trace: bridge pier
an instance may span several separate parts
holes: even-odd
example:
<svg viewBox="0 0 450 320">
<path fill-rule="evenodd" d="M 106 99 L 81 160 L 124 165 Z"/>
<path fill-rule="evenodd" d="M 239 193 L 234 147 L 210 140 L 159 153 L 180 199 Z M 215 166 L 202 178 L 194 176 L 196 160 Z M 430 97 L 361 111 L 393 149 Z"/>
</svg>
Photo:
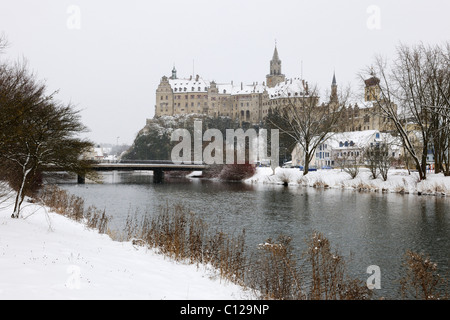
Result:
<svg viewBox="0 0 450 320">
<path fill-rule="evenodd" d="M 85 179 L 86 179 L 84 175 L 77 175 L 77 180 L 78 184 L 85 184 Z"/>
<path fill-rule="evenodd" d="M 162 183 L 164 180 L 164 171 L 161 169 L 156 169 L 154 170 L 153 171 L 153 183 Z"/>
</svg>

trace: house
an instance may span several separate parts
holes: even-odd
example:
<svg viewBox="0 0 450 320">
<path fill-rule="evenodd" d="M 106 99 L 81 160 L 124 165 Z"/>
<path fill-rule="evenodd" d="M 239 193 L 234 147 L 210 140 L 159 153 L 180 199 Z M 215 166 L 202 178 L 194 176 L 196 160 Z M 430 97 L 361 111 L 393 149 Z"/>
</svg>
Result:
<svg viewBox="0 0 450 320">
<path fill-rule="evenodd" d="M 393 157 L 397 158 L 401 155 L 399 143 L 397 143 L 395 138 L 388 133 L 382 133 L 377 130 L 367 130 L 363 131 L 357 131 L 337 133 L 330 133 L 327 139 L 318 145 L 309 165 L 319 168 L 340 166 L 346 163 L 361 165 L 365 164 L 364 153 L 365 148 L 375 145 L 379 145 L 383 143 L 388 143 L 390 147 L 390 152 Z M 292 153 L 292 163 L 296 166 L 304 166 L 304 152 L 298 143 Z"/>
<path fill-rule="evenodd" d="M 103 148 L 99 146 L 92 148 L 83 155 L 83 158 L 86 160 L 95 161 L 99 161 L 104 160 L 105 156 Z"/>
</svg>

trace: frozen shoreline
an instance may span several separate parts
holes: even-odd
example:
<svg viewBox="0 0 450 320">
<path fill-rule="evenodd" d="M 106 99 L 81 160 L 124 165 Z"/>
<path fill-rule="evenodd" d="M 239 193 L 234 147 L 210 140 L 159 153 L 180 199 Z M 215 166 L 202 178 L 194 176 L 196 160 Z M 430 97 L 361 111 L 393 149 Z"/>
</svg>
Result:
<svg viewBox="0 0 450 320">
<path fill-rule="evenodd" d="M 450 195 L 450 177 L 446 177 L 442 174 L 427 173 L 427 179 L 419 182 L 418 174 L 413 172 L 409 175 L 407 170 L 395 169 L 389 171 L 387 182 L 379 178 L 373 180 L 368 169 L 362 169 L 355 179 L 351 179 L 350 175 L 338 169 L 326 169 L 309 172 L 307 175 L 303 176 L 303 172 L 297 168 L 277 168 L 274 176 L 271 168 L 263 167 L 258 167 L 255 175 L 244 182 L 249 183 L 276 184 L 283 184 L 291 186 L 304 186 L 326 188 L 332 188 L 351 189 L 363 191 L 384 192 L 423 195 L 436 195 L 445 196 Z"/>
</svg>

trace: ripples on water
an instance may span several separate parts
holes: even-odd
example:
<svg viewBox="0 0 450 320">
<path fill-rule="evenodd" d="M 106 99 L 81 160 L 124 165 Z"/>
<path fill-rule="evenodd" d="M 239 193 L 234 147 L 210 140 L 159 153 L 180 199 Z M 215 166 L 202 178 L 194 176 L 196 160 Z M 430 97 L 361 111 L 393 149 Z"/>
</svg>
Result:
<svg viewBox="0 0 450 320">
<path fill-rule="evenodd" d="M 229 234 L 246 231 L 246 244 L 250 249 L 269 238 L 276 239 L 278 235 L 283 234 L 293 237 L 292 243 L 299 257 L 306 247 L 305 239 L 314 231 L 322 232 L 330 241 L 333 247 L 349 259 L 348 266 L 351 274 L 365 281 L 370 276 L 365 272 L 369 265 L 378 265 L 381 270 L 381 290 L 377 290 L 377 296 L 396 297 L 398 289 L 397 281 L 402 275 L 401 261 L 407 249 L 428 254 L 444 273 L 449 271 L 450 235 L 450 199 L 443 197 L 390 194 L 376 193 L 363 193 L 350 190 L 330 189 L 326 190 L 295 186 L 285 187 L 277 185 L 257 185 L 188 179 L 167 178 L 164 184 L 153 184 L 151 175 L 143 173 L 113 173 L 104 173 L 104 184 L 78 185 L 72 182 L 60 185 L 73 194 L 84 198 L 88 205 L 94 205 L 100 209 L 106 209 L 108 215 L 112 216 L 111 227 L 121 231 L 129 214 L 157 213 L 161 206 L 181 204 L 203 218 L 211 227 L 220 229 Z"/>
</svg>

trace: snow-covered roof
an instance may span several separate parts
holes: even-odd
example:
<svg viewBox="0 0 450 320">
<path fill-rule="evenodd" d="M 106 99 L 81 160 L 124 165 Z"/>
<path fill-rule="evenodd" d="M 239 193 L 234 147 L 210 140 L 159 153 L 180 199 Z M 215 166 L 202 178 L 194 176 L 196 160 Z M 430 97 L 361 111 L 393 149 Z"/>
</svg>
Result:
<svg viewBox="0 0 450 320">
<path fill-rule="evenodd" d="M 303 79 L 295 78 L 293 79 L 287 79 L 283 82 L 279 83 L 273 88 L 266 88 L 269 94 L 269 98 L 273 99 L 280 98 L 295 97 L 299 97 L 306 93 L 306 83 Z"/>
<path fill-rule="evenodd" d="M 374 141 L 374 137 L 380 131 L 376 130 L 366 130 L 362 131 L 355 131 L 349 132 L 335 133 L 331 134 L 329 138 L 324 142 L 329 145 L 334 149 L 340 148 L 340 143 L 348 142 L 350 145 L 353 141 L 353 146 L 358 147 L 366 146 L 370 141 Z M 375 139 L 381 141 L 381 136 Z M 349 145 L 344 147 L 345 148 L 349 148 Z"/>
<path fill-rule="evenodd" d="M 260 84 L 241 85 L 241 84 L 237 85 L 233 84 L 229 83 L 231 84 L 217 84 L 217 86 L 219 93 L 224 94 L 238 95 L 243 94 L 262 93 L 268 88 L 264 85 Z"/>
<path fill-rule="evenodd" d="M 103 157 L 103 152 L 102 148 L 94 148 L 94 152 L 95 156 L 99 157 Z"/>
<path fill-rule="evenodd" d="M 249 84 L 217 83 L 217 86 L 219 94 L 225 94 L 236 95 L 268 92 L 270 99 L 293 97 L 299 97 L 306 94 L 306 82 L 298 78 L 291 79 L 288 79 L 278 84 L 274 87 L 270 88 L 266 85 L 257 83 Z M 194 78 L 184 79 L 168 79 L 169 83 L 174 92 L 201 92 L 205 93 L 211 85 L 211 81 L 198 77 Z"/>
<path fill-rule="evenodd" d="M 186 79 L 169 79 L 169 83 L 174 92 L 207 92 L 207 91 L 210 86 L 210 82 L 199 77 L 198 78 Z"/>
</svg>

